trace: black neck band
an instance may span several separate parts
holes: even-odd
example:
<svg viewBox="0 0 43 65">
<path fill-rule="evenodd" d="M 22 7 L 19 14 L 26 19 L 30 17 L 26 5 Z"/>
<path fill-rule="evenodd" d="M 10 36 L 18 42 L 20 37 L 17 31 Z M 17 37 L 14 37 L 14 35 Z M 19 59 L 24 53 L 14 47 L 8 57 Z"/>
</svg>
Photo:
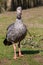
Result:
<svg viewBox="0 0 43 65">
<path fill-rule="evenodd" d="M 21 19 L 21 17 L 17 17 L 17 19 Z"/>
</svg>

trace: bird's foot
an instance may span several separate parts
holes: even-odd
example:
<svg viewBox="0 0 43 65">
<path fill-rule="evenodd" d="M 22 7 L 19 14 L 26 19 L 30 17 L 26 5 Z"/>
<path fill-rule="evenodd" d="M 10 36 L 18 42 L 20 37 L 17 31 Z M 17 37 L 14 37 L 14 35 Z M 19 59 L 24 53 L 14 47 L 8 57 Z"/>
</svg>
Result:
<svg viewBox="0 0 43 65">
<path fill-rule="evenodd" d="M 22 55 L 19 55 L 19 57 L 23 57 L 25 55 L 20 54 Z"/>
<path fill-rule="evenodd" d="M 24 55 L 20 53 L 19 56 L 19 57 L 23 57 Z"/>
<path fill-rule="evenodd" d="M 19 57 L 15 57 L 14 55 L 13 59 L 15 60 Z"/>
</svg>

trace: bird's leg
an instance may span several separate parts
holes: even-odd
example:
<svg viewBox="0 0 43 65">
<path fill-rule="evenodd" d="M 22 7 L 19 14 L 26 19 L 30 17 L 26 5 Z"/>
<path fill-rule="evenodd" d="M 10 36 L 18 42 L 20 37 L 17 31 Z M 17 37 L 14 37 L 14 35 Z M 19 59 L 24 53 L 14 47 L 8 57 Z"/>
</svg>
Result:
<svg viewBox="0 0 43 65">
<path fill-rule="evenodd" d="M 23 56 L 21 52 L 20 45 L 20 41 L 18 45 L 19 51 L 19 56 Z"/>
<path fill-rule="evenodd" d="M 17 57 L 16 52 L 16 44 L 13 44 L 14 52 L 14 59 L 18 58 Z"/>
</svg>

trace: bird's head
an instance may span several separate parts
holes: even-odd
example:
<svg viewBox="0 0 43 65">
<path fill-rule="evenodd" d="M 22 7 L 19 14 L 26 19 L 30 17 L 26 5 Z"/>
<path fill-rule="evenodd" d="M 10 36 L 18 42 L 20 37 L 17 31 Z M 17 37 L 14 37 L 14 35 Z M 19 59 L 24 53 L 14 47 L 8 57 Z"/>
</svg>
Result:
<svg viewBox="0 0 43 65">
<path fill-rule="evenodd" d="M 20 19 L 22 14 L 22 9 L 23 8 L 19 7 L 17 9 L 17 18 Z"/>
</svg>

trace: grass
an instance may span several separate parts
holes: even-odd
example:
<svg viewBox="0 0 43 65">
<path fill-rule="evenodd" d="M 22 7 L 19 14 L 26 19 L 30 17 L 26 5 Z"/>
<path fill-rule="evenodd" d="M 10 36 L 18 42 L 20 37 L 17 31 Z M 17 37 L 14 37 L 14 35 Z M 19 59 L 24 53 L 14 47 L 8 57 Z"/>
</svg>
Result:
<svg viewBox="0 0 43 65">
<path fill-rule="evenodd" d="M 7 30 L 6 32 L 6 27 L 7 29 L 8 25 L 14 22 L 16 18 L 15 15 L 16 17 L 16 12 L 8 12 L 0 14 L 0 65 L 18 65 L 16 64 L 21 65 L 43 65 L 43 7 L 37 7 L 39 8 L 35 8 L 24 10 L 23 11 L 23 16 L 22 14 L 23 18 L 22 16 L 23 20 L 23 23 L 25 23 L 29 32 L 30 32 L 32 37 L 33 36 L 35 35 L 35 36 L 32 40 L 32 44 L 33 42 L 36 43 L 37 42 L 39 46 L 40 47 L 32 47 L 32 46 L 27 44 L 25 46 L 23 45 L 21 49 L 23 54 L 24 54 L 24 57 L 19 58 L 16 60 L 13 59 L 14 51 L 13 50 L 13 46 L 12 45 L 10 46 L 4 46 L 3 41 L 5 37 Z M 25 40 L 30 37 L 28 33 L 27 34 L 27 35 L 25 39 Z M 27 41 L 25 41 L 26 44 L 27 42 L 28 40 L 28 44 L 29 43 L 28 39 Z M 18 52 L 18 46 L 17 48 L 17 54 Z M 23 40 L 22 43 L 24 43 L 24 42 Z M 34 45 L 33 44 L 33 46 L 34 46 Z"/>
</svg>

